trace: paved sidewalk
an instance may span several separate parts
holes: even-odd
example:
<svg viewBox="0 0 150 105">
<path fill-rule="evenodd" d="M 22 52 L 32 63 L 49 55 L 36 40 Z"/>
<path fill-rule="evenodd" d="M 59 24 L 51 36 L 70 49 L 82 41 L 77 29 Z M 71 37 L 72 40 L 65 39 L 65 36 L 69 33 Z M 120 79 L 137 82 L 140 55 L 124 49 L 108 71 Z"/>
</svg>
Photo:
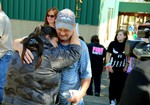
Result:
<svg viewBox="0 0 150 105">
<path fill-rule="evenodd" d="M 108 92 L 109 81 L 108 77 L 108 73 L 107 72 L 103 72 L 102 77 L 101 83 L 102 81 L 101 86 L 101 92 L 100 97 L 92 96 L 87 95 L 84 97 L 85 105 L 109 105 Z"/>
</svg>

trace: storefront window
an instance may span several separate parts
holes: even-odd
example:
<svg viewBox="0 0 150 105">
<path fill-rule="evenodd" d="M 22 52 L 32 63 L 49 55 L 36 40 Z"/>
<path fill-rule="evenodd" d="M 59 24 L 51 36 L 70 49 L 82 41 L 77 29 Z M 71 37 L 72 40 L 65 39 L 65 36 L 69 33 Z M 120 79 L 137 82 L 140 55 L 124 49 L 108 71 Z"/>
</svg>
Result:
<svg viewBox="0 0 150 105">
<path fill-rule="evenodd" d="M 144 13 L 121 13 L 120 11 L 118 21 L 118 27 L 116 28 L 121 29 L 123 29 L 128 30 L 129 34 L 129 38 L 132 38 L 133 34 L 136 34 L 137 30 L 139 25 L 144 23 L 146 20 L 150 20 L 150 14 Z"/>
</svg>

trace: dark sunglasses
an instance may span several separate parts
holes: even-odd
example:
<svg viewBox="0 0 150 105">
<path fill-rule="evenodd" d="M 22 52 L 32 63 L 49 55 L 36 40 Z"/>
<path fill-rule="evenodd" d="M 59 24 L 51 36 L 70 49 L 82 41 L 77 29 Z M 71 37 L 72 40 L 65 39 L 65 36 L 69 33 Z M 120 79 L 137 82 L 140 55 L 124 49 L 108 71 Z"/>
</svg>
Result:
<svg viewBox="0 0 150 105">
<path fill-rule="evenodd" d="M 47 15 L 47 17 L 55 18 L 54 17 L 56 16 L 52 15 Z"/>
</svg>

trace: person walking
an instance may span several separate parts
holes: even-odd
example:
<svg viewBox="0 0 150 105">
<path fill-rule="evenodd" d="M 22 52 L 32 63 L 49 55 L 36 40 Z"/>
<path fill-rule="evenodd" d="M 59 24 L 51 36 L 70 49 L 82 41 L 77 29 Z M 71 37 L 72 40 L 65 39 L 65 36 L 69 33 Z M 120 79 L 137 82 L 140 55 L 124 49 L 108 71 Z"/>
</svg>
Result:
<svg viewBox="0 0 150 105">
<path fill-rule="evenodd" d="M 110 81 L 109 88 L 109 95 L 110 105 L 115 105 L 113 104 L 116 99 L 116 103 L 117 105 L 119 101 L 123 90 L 127 75 L 127 73 L 126 72 L 129 64 L 129 60 L 131 60 L 125 55 L 124 51 L 125 53 L 125 43 L 128 39 L 128 36 L 127 31 L 123 30 L 118 30 L 115 37 L 114 41 L 111 42 L 108 47 L 106 55 L 106 67 L 109 72 L 109 77 Z"/>
<path fill-rule="evenodd" d="M 10 62 L 13 48 L 12 45 L 12 35 L 11 24 L 9 19 L 7 15 L 2 11 L 1 2 L 0 0 L 0 104 L 2 103 L 4 92 L 4 88 L 6 79 L 6 75 L 8 67 L 8 63 Z"/>
<path fill-rule="evenodd" d="M 91 43 L 87 45 L 88 47 L 89 52 L 90 56 L 91 63 L 92 73 L 92 77 L 90 85 L 87 91 L 87 95 L 93 95 L 93 81 L 94 83 L 94 95 L 96 96 L 100 96 L 100 94 L 101 88 L 100 90 L 101 84 L 101 75 L 103 70 L 105 57 L 106 55 L 106 50 L 104 46 L 100 44 L 99 43 L 99 39 L 97 35 L 93 35 L 91 38 Z"/>
</svg>

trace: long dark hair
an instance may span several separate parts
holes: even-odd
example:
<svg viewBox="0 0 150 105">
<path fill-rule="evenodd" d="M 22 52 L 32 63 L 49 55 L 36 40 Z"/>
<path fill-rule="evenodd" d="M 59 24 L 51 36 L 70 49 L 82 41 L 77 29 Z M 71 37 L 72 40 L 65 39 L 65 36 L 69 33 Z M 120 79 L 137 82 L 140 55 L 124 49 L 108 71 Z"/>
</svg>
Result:
<svg viewBox="0 0 150 105">
<path fill-rule="evenodd" d="M 43 45 L 43 41 L 39 38 L 40 34 L 41 36 L 42 34 L 39 27 L 36 27 L 34 31 L 30 34 L 29 35 L 28 37 L 24 39 L 21 43 L 23 44 L 23 49 L 21 58 L 23 62 L 24 58 L 24 56 L 27 49 L 29 49 L 31 51 L 36 51 L 38 59 L 37 58 L 37 62 L 35 66 L 37 69 L 40 65 L 42 60 L 42 55 Z"/>
<path fill-rule="evenodd" d="M 126 37 L 124 40 L 125 43 L 128 39 L 128 31 L 121 29 L 119 30 L 117 30 L 114 40 L 114 41 L 118 42 L 117 37 L 118 33 L 121 32 L 125 35 L 123 36 L 127 36 Z"/>
<path fill-rule="evenodd" d="M 49 35 L 51 40 L 53 37 L 57 37 L 57 34 L 55 29 L 49 26 L 42 26 L 44 27 L 39 26 L 37 27 L 36 27 L 34 31 L 26 38 L 21 42 L 23 45 L 23 50 L 21 58 L 22 62 L 24 60 L 24 56 L 27 48 L 28 49 L 31 51 L 36 51 L 37 57 L 37 62 L 35 66 L 37 68 L 41 65 L 42 59 L 43 50 L 44 44 L 42 40 L 39 36 L 44 36 Z"/>
</svg>

